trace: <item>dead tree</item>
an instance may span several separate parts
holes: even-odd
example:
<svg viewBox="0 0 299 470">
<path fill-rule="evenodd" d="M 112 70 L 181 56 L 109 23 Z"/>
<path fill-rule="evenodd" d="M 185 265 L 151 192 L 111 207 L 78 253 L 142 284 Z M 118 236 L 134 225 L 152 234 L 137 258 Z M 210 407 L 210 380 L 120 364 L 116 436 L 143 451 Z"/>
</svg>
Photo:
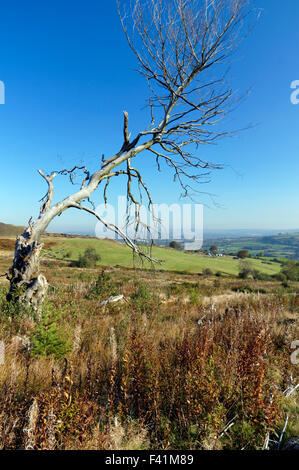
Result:
<svg viewBox="0 0 299 470">
<path fill-rule="evenodd" d="M 121 23 L 129 45 L 136 57 L 139 65 L 139 71 L 147 81 L 149 95 L 147 103 L 149 114 L 149 126 L 132 137 L 128 130 L 128 113 L 124 111 L 123 143 L 119 151 L 109 158 L 102 160 L 97 171 L 91 174 L 85 166 L 52 172 L 48 175 L 38 170 L 48 187 L 47 193 L 43 199 L 39 216 L 35 221 L 31 220 L 22 235 L 17 238 L 13 265 L 8 276 L 10 283 L 8 301 L 14 298 L 32 304 L 35 309 L 39 309 L 47 292 L 47 281 L 39 271 L 39 261 L 42 248 L 41 237 L 51 221 L 70 207 L 92 214 L 109 229 L 117 233 L 135 253 L 146 258 L 151 258 L 138 247 L 137 243 L 119 228 L 106 222 L 88 203 L 92 194 L 101 186 L 107 203 L 107 192 L 111 178 L 126 177 L 127 199 L 135 208 L 136 221 L 138 226 L 141 193 L 145 193 L 150 208 L 152 204 L 150 192 L 140 172 L 133 163 L 138 155 L 149 152 L 159 172 L 165 165 L 180 184 L 185 195 L 190 191 L 192 183 L 201 182 L 212 170 L 222 167 L 204 160 L 200 155 L 201 144 L 213 143 L 230 132 L 223 129 L 221 121 L 236 102 L 236 98 L 228 85 L 223 71 L 244 35 L 250 11 L 246 0 L 133 0 L 126 10 L 126 1 L 118 2 Z M 68 175 L 73 183 L 73 176 L 78 171 L 82 172 L 82 182 L 79 189 L 61 201 L 53 204 L 54 178 L 59 175 Z M 136 196 L 136 186 L 140 189 Z"/>
</svg>

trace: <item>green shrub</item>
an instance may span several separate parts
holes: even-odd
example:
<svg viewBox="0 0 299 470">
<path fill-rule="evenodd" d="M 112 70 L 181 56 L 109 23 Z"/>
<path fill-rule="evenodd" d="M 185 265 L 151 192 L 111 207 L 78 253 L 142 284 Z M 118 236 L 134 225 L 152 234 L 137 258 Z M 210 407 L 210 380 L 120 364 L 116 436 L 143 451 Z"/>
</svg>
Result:
<svg viewBox="0 0 299 470">
<path fill-rule="evenodd" d="M 201 303 L 201 300 L 199 295 L 198 290 L 197 290 L 193 288 L 193 289 L 190 290 L 190 301 L 192 305 L 197 305 Z"/>
<path fill-rule="evenodd" d="M 213 273 L 211 269 L 209 268 L 205 268 L 204 270 L 203 268 L 202 274 L 206 276 L 214 275 L 213 274 Z"/>
<path fill-rule="evenodd" d="M 281 273 L 285 275 L 287 279 L 287 280 L 294 281 L 299 281 L 299 263 L 294 261 L 290 260 L 282 267 Z"/>
<path fill-rule="evenodd" d="M 252 264 L 249 260 L 245 260 L 245 259 L 241 261 L 240 260 L 239 269 L 239 278 L 244 279 L 246 279 L 251 275 L 254 279 L 257 274 L 257 273 L 256 269 L 255 271 Z"/>
<path fill-rule="evenodd" d="M 169 247 L 177 250 L 182 250 L 183 247 L 182 246 L 179 242 L 173 241 L 172 240 L 169 244 Z"/>
<path fill-rule="evenodd" d="M 24 289 L 20 288 L 14 295 L 15 295 L 9 302 L 6 300 L 7 290 L 6 288 L 0 290 L 0 309 L 1 315 L 3 319 L 26 318 L 24 317 L 35 319 L 36 317 L 36 313 L 31 306 L 17 301 L 17 297 L 23 293 Z"/>
<path fill-rule="evenodd" d="M 140 283 L 136 292 L 132 294 L 131 298 L 134 300 L 147 300 L 151 299 L 153 295 L 152 294 L 149 290 L 146 284 L 142 283 L 141 284 Z"/>
<path fill-rule="evenodd" d="M 142 313 L 150 314 L 151 312 L 158 311 L 160 307 L 160 300 L 158 296 L 154 293 L 148 289 L 147 285 L 143 283 L 139 283 L 136 291 L 131 296 L 131 301 L 134 309 Z"/>
<path fill-rule="evenodd" d="M 83 255 L 80 254 L 79 257 L 78 261 L 72 262 L 71 265 L 76 267 L 83 268 L 92 268 L 96 267 L 97 262 L 101 260 L 101 256 L 97 253 L 95 249 L 90 247 L 86 249 Z"/>
<path fill-rule="evenodd" d="M 247 249 L 241 249 L 243 250 L 239 250 L 237 253 L 237 257 L 243 259 L 247 258 L 249 257 L 249 253 Z"/>
<path fill-rule="evenodd" d="M 255 289 L 248 285 L 245 285 L 241 286 L 234 286 L 230 289 L 234 292 L 251 293 L 255 292 Z"/>
<path fill-rule="evenodd" d="M 113 295 L 117 295 L 119 292 L 117 291 L 117 287 L 116 283 L 111 281 L 111 279 L 110 275 L 106 273 L 103 269 L 102 271 L 98 276 L 97 281 L 92 284 L 89 295 L 93 297 L 100 298 L 105 298 Z"/>
<path fill-rule="evenodd" d="M 31 352 L 32 356 L 52 356 L 58 359 L 65 357 L 70 350 L 70 345 L 66 334 L 64 330 L 58 326 L 59 315 L 49 305 L 43 308 L 42 319 L 33 333 L 31 339 L 32 345 Z"/>
<path fill-rule="evenodd" d="M 275 274 L 274 273 L 273 278 L 281 282 L 285 282 L 287 281 L 287 277 L 284 273 L 280 272 L 280 273 Z"/>
<path fill-rule="evenodd" d="M 257 270 L 253 270 L 252 275 L 255 280 L 267 281 L 271 280 L 272 276 L 268 274 L 264 273 L 261 272 Z"/>
</svg>

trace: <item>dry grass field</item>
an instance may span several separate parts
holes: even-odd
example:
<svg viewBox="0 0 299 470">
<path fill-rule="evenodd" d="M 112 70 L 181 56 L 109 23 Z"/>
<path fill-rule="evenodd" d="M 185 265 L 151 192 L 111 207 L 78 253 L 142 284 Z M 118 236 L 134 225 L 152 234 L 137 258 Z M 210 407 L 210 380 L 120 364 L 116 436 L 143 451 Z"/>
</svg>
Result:
<svg viewBox="0 0 299 470">
<path fill-rule="evenodd" d="M 34 320 L 32 312 L 6 303 L 5 298 L 8 282 L 0 277 L 0 338 L 5 346 L 5 361 L 0 366 L 0 449 L 262 449 L 267 436 L 277 441 L 287 415 L 290 421 L 284 438 L 299 434 L 298 419 L 299 403 L 295 392 L 288 398 L 285 392 L 292 376 L 294 385 L 298 379 L 298 366 L 290 362 L 291 342 L 298 339 L 299 284 L 291 281 L 285 288 L 277 281 L 242 280 L 232 275 L 217 276 L 168 271 L 163 272 L 110 266 L 87 269 L 71 267 L 66 259 L 43 258 L 42 269 L 51 285 L 41 321 Z M 4 272 L 11 263 L 13 240 L 0 242 L 0 272 Z M 98 304 L 112 295 L 124 295 L 120 302 L 103 306 Z"/>
</svg>

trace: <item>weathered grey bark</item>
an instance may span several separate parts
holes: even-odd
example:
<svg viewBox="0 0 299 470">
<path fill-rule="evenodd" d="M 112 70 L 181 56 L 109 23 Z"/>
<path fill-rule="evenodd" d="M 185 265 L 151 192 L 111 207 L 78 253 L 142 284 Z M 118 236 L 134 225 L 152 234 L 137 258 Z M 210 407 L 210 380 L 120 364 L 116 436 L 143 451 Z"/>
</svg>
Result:
<svg viewBox="0 0 299 470">
<path fill-rule="evenodd" d="M 38 240 L 34 240 L 33 234 L 31 233 L 31 227 L 27 227 L 29 228 L 20 236 L 16 239 L 15 253 L 10 280 L 10 289 L 7 296 L 7 300 L 23 301 L 30 305 L 38 312 L 47 292 L 48 284 L 46 278 L 41 274 L 39 274 L 40 254 L 43 245 Z"/>
</svg>

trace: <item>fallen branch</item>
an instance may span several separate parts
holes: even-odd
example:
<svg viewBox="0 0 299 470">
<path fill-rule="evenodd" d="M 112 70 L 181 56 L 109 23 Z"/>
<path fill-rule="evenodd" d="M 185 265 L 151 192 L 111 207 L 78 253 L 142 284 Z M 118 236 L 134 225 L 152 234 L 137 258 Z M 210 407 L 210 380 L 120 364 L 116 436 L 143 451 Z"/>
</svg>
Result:
<svg viewBox="0 0 299 470">
<path fill-rule="evenodd" d="M 284 426 L 279 439 L 278 446 L 278 450 L 280 450 L 281 445 L 283 437 L 285 433 L 287 426 L 289 418 L 289 416 L 287 415 Z"/>
<path fill-rule="evenodd" d="M 293 384 L 293 378 L 291 374 L 290 379 L 290 383 L 283 393 L 286 397 L 288 397 L 294 393 L 298 388 L 299 386 L 299 382 L 295 387 Z"/>
<path fill-rule="evenodd" d="M 103 306 L 108 304 L 117 302 L 125 298 L 124 297 L 123 295 L 119 295 L 117 296 L 111 296 L 107 299 L 103 301 L 102 301 L 97 305 L 102 306 Z"/>
<path fill-rule="evenodd" d="M 285 390 L 284 394 L 287 398 L 288 397 L 294 393 L 298 388 L 299 386 L 299 382 L 297 385 L 293 387 L 291 386 L 290 386 Z"/>
</svg>

